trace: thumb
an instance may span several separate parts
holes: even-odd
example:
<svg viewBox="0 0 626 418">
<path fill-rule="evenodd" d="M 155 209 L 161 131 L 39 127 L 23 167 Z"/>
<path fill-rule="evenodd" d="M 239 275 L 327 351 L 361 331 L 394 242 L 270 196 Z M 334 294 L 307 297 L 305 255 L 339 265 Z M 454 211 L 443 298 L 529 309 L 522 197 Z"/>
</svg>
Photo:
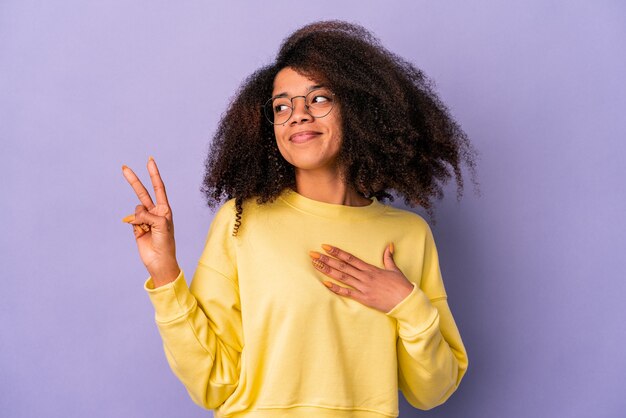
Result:
<svg viewBox="0 0 626 418">
<path fill-rule="evenodd" d="M 146 210 L 145 206 L 141 205 L 137 205 L 135 211 L 134 219 L 128 222 L 135 225 L 147 224 L 151 229 L 159 231 L 164 231 L 167 229 L 166 220 L 165 218 L 153 214 Z"/>
<path fill-rule="evenodd" d="M 399 271 L 399 269 L 396 265 L 393 259 L 393 255 L 394 247 L 393 243 L 390 243 L 385 249 L 383 256 L 383 263 L 386 269 L 389 270 L 394 270 Z"/>
</svg>

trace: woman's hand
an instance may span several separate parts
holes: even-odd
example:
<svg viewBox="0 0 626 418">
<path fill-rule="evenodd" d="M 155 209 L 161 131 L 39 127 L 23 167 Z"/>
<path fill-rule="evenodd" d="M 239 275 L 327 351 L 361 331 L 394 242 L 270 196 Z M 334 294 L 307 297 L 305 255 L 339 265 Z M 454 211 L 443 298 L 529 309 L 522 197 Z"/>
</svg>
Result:
<svg viewBox="0 0 626 418">
<path fill-rule="evenodd" d="M 331 278 L 350 286 L 350 288 L 341 286 L 328 281 L 323 282 L 330 290 L 339 295 L 351 298 L 367 306 L 387 313 L 411 293 L 413 285 L 393 262 L 393 243 L 386 247 L 383 256 L 384 270 L 363 261 L 353 255 L 333 246 L 322 244 L 323 249 L 332 257 L 311 250 L 310 254 L 314 267 Z"/>
<path fill-rule="evenodd" d="M 179 274 L 180 270 L 176 259 L 173 221 L 172 212 L 168 202 L 165 187 L 154 160 L 151 156 L 147 165 L 156 198 L 156 206 L 153 202 L 147 190 L 132 170 L 126 166 L 122 167 L 123 174 L 135 192 L 141 204 L 135 207 L 135 214 L 125 217 L 123 221 L 132 224 L 140 256 L 154 282 L 155 288 L 175 280 Z"/>
</svg>

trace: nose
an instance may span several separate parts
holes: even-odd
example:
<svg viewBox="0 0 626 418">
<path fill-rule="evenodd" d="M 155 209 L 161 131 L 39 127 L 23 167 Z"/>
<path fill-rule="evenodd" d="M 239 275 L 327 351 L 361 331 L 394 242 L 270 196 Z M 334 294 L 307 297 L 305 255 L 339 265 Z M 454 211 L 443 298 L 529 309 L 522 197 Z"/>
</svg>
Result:
<svg viewBox="0 0 626 418">
<path fill-rule="evenodd" d="M 306 105 L 306 98 L 303 96 L 296 96 L 292 98 L 292 103 L 293 109 L 291 117 L 291 124 L 298 124 L 310 120 L 312 116 L 308 112 Z M 303 99 L 301 100 L 295 100 L 297 99 Z"/>
</svg>

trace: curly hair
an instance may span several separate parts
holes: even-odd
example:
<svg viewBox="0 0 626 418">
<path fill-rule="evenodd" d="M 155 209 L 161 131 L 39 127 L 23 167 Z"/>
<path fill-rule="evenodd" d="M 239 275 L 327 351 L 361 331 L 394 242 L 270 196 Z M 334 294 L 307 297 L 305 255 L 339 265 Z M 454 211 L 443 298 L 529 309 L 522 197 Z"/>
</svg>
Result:
<svg viewBox="0 0 626 418">
<path fill-rule="evenodd" d="M 276 144 L 273 127 L 264 117 L 262 106 L 272 94 L 274 78 L 280 70 L 287 67 L 330 88 L 341 101 L 340 109 L 343 137 L 337 161 L 344 170 L 347 183 L 365 198 L 375 197 L 381 201 L 394 199 L 390 192 L 403 196 L 406 205 L 423 207 L 432 218 L 433 200 L 443 198 L 443 187 L 453 175 L 457 184 L 457 199 L 461 199 L 463 187 L 462 164 L 467 165 L 475 186 L 475 151 L 466 135 L 435 93 L 432 83 L 420 69 L 384 48 L 370 32 L 358 25 L 340 21 L 324 21 L 310 24 L 296 31 L 284 40 L 273 63 L 257 70 L 243 82 L 219 124 L 206 159 L 202 190 L 210 207 L 214 207 L 226 200 L 235 198 L 236 218 L 233 235 L 237 234 L 241 221 L 244 199 L 255 198 L 260 205 L 272 201 L 287 187 L 295 188 L 295 170 L 281 155 Z"/>
</svg>

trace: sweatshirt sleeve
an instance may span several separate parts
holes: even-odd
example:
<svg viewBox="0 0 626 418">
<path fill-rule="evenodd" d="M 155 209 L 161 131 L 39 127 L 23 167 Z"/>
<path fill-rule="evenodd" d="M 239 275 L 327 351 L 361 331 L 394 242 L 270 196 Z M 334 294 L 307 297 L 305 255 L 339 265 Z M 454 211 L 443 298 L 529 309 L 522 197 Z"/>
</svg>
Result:
<svg viewBox="0 0 626 418">
<path fill-rule="evenodd" d="M 426 225 L 422 273 L 420 283 L 415 283 L 411 293 L 387 314 L 397 320 L 398 333 L 397 348 L 399 380 L 399 386 L 408 402 L 414 407 L 425 410 L 433 408 L 445 402 L 457 388 L 468 367 L 468 360 L 466 351 L 448 305 L 439 265 L 437 252 L 430 228 Z"/>
<path fill-rule="evenodd" d="M 155 309 L 155 320 L 162 339 L 166 358 L 173 372 L 184 385 L 194 402 L 207 409 L 214 409 L 221 405 L 234 391 L 239 381 L 240 359 L 243 344 L 240 301 L 238 288 L 234 246 L 230 234 L 232 212 L 224 205 L 217 213 L 211 225 L 205 247 L 189 288 L 186 283 L 183 271 L 173 282 L 155 289 L 151 277 L 146 281 L 145 288 Z"/>
</svg>

